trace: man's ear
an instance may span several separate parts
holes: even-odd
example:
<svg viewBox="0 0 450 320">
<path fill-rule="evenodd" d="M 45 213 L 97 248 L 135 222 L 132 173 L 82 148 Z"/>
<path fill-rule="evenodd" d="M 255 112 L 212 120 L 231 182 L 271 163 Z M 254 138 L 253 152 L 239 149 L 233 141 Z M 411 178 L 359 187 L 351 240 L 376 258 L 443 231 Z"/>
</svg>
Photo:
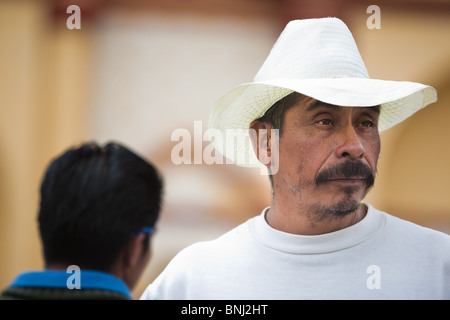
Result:
<svg viewBox="0 0 450 320">
<path fill-rule="evenodd" d="M 150 258 L 151 253 L 149 243 L 147 245 L 146 241 L 150 241 L 150 238 L 145 233 L 141 232 L 132 236 L 124 248 L 121 252 L 120 259 L 117 264 L 117 269 L 115 274 L 125 282 L 130 289 L 133 289 L 141 275 Z"/>
<path fill-rule="evenodd" d="M 141 232 L 131 238 L 125 248 L 124 256 L 125 260 L 124 262 L 127 267 L 132 267 L 138 264 L 144 253 L 144 243 L 146 236 L 145 234 Z M 147 248 L 148 251 L 151 248 Z"/>
<path fill-rule="evenodd" d="M 267 167 L 271 167 L 271 154 L 272 156 L 271 147 L 272 139 L 271 133 L 272 133 L 270 125 L 264 122 L 258 120 L 254 120 L 250 125 L 250 135 L 253 147 L 258 159 L 261 163 Z"/>
</svg>

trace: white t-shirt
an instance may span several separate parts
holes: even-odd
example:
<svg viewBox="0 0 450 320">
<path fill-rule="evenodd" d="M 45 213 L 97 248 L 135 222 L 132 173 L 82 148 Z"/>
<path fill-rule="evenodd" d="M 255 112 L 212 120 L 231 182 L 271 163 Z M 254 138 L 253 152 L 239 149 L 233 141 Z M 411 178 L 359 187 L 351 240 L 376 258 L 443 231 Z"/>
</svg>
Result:
<svg viewBox="0 0 450 320">
<path fill-rule="evenodd" d="M 422 227 L 377 210 L 368 204 L 368 211 L 363 220 L 349 227 L 332 233 L 313 236 L 304 236 L 281 232 L 269 226 L 264 218 L 267 208 L 258 216 L 250 219 L 215 240 L 197 243 L 180 251 L 142 295 L 140 299 L 221 299 L 228 300 L 245 299 L 249 300 L 298 299 L 450 299 L 450 235 Z"/>
</svg>

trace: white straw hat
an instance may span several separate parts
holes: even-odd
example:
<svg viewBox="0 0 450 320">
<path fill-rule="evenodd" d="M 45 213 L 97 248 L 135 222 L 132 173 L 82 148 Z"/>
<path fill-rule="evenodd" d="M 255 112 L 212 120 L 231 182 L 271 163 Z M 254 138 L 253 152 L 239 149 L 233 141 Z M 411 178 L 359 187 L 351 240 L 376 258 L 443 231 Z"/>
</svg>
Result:
<svg viewBox="0 0 450 320">
<path fill-rule="evenodd" d="M 295 91 L 326 103 L 348 107 L 381 106 L 379 125 L 380 132 L 394 126 L 429 104 L 437 101 L 437 94 L 435 89 L 429 86 L 417 83 L 404 81 L 389 81 L 370 78 L 352 35 L 346 25 L 339 18 L 321 18 L 315 19 L 296 20 L 289 22 L 274 45 L 267 58 L 251 83 L 245 83 L 232 90 L 216 101 L 209 119 L 209 127 L 214 132 L 221 132 L 220 137 L 226 137 L 226 130 L 233 130 L 233 139 L 220 139 L 210 134 L 210 139 L 216 150 L 239 166 L 260 166 L 252 147 L 248 134 L 250 123 L 261 116 L 277 101 Z"/>
</svg>

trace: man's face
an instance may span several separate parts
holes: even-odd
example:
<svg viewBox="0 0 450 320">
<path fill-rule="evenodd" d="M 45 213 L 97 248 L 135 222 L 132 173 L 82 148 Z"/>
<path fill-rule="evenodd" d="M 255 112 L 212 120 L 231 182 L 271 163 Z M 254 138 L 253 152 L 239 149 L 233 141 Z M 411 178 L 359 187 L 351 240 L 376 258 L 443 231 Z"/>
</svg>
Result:
<svg viewBox="0 0 450 320">
<path fill-rule="evenodd" d="M 281 136 L 279 142 L 279 172 L 273 177 L 275 199 L 289 199 L 292 195 L 302 207 L 312 213 L 316 214 L 318 218 L 341 217 L 355 211 L 373 184 L 380 148 L 380 142 L 378 128 L 379 107 L 342 107 L 331 105 L 309 98 L 301 101 L 286 111 L 283 123 Z"/>
</svg>

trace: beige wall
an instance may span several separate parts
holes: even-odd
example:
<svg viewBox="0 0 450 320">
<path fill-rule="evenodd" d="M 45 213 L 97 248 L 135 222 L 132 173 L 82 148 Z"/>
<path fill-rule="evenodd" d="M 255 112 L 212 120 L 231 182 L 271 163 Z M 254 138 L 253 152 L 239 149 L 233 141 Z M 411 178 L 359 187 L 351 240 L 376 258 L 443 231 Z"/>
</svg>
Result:
<svg viewBox="0 0 450 320">
<path fill-rule="evenodd" d="M 42 17 L 42 8 L 29 2 L 0 2 L 0 30 L 2 43 L 0 63 L 1 77 L 1 107 L 0 126 L 1 134 L 0 187 L 1 225 L 1 284 L 3 285 L 19 270 L 25 267 L 38 267 L 40 259 L 39 247 L 34 219 L 37 201 L 38 172 L 42 159 L 35 153 L 39 153 L 38 145 L 41 141 L 40 132 L 41 126 L 37 119 L 42 100 L 40 93 L 43 83 L 38 80 L 42 71 L 40 63 L 43 51 L 38 49 L 43 47 L 42 41 L 45 41 Z"/>
<path fill-rule="evenodd" d="M 155 238 L 153 259 L 134 293 L 136 298 L 177 251 L 191 242 L 214 237 L 251 216 L 255 215 L 270 202 L 270 190 L 267 177 L 259 176 L 260 172 L 227 166 L 175 166 L 170 160 L 170 151 L 175 143 L 169 140 L 172 130 L 181 127 L 191 130 L 194 120 L 205 121 L 212 101 L 234 86 L 252 79 L 277 36 L 279 29 L 271 18 L 260 14 L 253 16 L 219 16 L 206 13 L 148 10 L 139 14 L 122 11 L 105 11 L 103 17 L 91 23 L 82 24 L 82 30 L 67 30 L 65 20 L 55 19 L 44 1 L 1 1 L 0 6 L 0 71 L 0 259 L 0 287 L 7 285 L 18 272 L 42 268 L 41 250 L 35 221 L 38 204 L 38 188 L 44 170 L 50 159 L 67 147 L 86 139 L 107 140 L 113 138 L 123 141 L 153 160 L 163 171 L 167 181 L 166 199 L 160 231 Z M 450 102 L 450 44 L 447 40 L 450 29 L 448 16 L 387 10 L 382 8 L 382 30 L 367 30 L 365 23 L 368 15 L 359 9 L 354 12 L 351 27 L 371 76 L 377 78 L 418 81 L 433 85 L 438 89 L 440 101 L 382 135 L 382 150 L 376 186 L 366 199 L 377 207 L 407 219 L 448 232 L 450 221 L 449 172 L 450 154 L 448 146 L 450 126 L 446 125 Z"/>
<path fill-rule="evenodd" d="M 89 54 L 90 50 L 89 32 L 78 34 L 52 25 L 51 12 L 44 1 L 1 1 L 0 6 L 0 36 L 1 40 L 0 59 L 1 80 L 0 89 L 1 102 L 0 109 L 0 256 L 2 262 L 0 266 L 0 286 L 5 286 L 17 273 L 30 269 L 42 269 L 41 249 L 37 232 L 36 215 L 39 200 L 38 195 L 40 181 L 44 170 L 51 158 L 70 145 L 78 142 L 86 137 L 86 114 L 90 64 Z"/>
</svg>

